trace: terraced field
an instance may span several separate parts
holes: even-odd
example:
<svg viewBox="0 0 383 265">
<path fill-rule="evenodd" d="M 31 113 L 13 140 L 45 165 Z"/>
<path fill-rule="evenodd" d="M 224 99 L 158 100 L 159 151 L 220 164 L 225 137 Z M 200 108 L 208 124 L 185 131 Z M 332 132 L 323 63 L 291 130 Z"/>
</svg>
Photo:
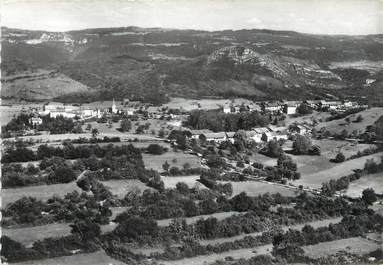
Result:
<svg viewBox="0 0 383 265">
<path fill-rule="evenodd" d="M 146 189 L 152 189 L 139 180 L 135 179 L 125 179 L 123 180 L 115 180 L 101 181 L 101 183 L 105 185 L 111 191 L 113 195 L 117 195 L 118 198 L 122 198 L 130 191 L 140 191 L 141 193 Z"/>
<path fill-rule="evenodd" d="M 305 246 L 303 248 L 305 255 L 311 258 L 316 258 L 325 257 L 330 255 L 334 255 L 338 253 L 344 253 L 356 254 L 360 255 L 367 254 L 378 249 L 380 246 L 376 243 L 372 241 L 359 237 L 354 237 L 352 238 L 344 239 L 327 242 L 324 242 L 313 245 Z"/>
<path fill-rule="evenodd" d="M 64 184 L 42 185 L 36 186 L 32 186 L 20 188 L 2 189 L 1 193 L 2 205 L 3 209 L 8 203 L 13 202 L 25 196 L 29 196 L 34 197 L 41 200 L 46 200 L 50 198 L 55 195 L 61 196 L 61 197 L 71 192 L 75 191 L 81 192 L 82 190 L 77 186 L 75 182 Z"/>
<path fill-rule="evenodd" d="M 352 182 L 350 184 L 346 192 L 346 195 L 354 198 L 361 197 L 362 195 L 362 191 L 365 189 L 369 188 L 373 188 L 376 193 L 383 193 L 383 172 L 380 173 L 367 175 L 368 176 L 364 176 L 359 179 Z"/>
<path fill-rule="evenodd" d="M 161 264 L 166 265 L 203 265 L 207 264 L 212 263 L 217 260 L 223 260 L 227 257 L 230 257 L 234 259 L 248 259 L 254 256 L 259 255 L 263 255 L 270 254 L 273 247 L 271 243 L 267 245 L 263 245 L 255 248 L 244 248 L 242 249 L 229 251 L 217 254 L 204 255 L 200 256 L 173 261 L 160 261 Z"/>
<path fill-rule="evenodd" d="M 202 188 L 206 188 L 203 184 L 197 181 L 200 177 L 199 175 L 191 175 L 189 176 L 161 176 L 162 181 L 164 182 L 165 188 L 175 188 L 177 183 L 182 182 L 187 184 L 189 188 L 197 187 Z"/>
<path fill-rule="evenodd" d="M 383 108 L 379 107 L 374 107 L 357 113 L 346 116 L 349 117 L 351 121 L 354 121 L 358 115 L 361 115 L 363 119 L 361 122 L 354 122 L 348 123 L 343 119 L 334 120 L 320 123 L 315 127 L 319 131 L 322 127 L 334 134 L 340 134 L 342 130 L 346 130 L 350 135 L 354 131 L 364 132 L 367 126 L 374 124 L 377 119 L 381 116 L 383 112 Z"/>
<path fill-rule="evenodd" d="M 201 164 L 198 158 L 198 157 L 180 152 L 169 151 L 161 155 L 142 154 L 143 160 L 145 164 L 146 168 L 156 170 L 160 172 L 164 171 L 163 170 L 162 166 L 166 161 L 169 163 L 170 167 L 177 167 L 181 169 L 185 163 L 189 163 L 192 168 L 199 167 L 200 167 Z"/>
<path fill-rule="evenodd" d="M 242 182 L 229 182 L 232 184 L 233 190 L 233 196 L 234 196 L 242 192 L 246 192 L 248 196 L 257 196 L 263 194 L 268 193 L 272 194 L 279 193 L 284 196 L 289 196 L 291 197 L 296 196 L 297 192 L 293 189 L 291 189 L 277 185 L 262 182 L 254 181 L 246 181 Z M 228 183 L 226 182 L 221 182 L 224 183 Z"/>
<path fill-rule="evenodd" d="M 301 185 L 310 187 L 315 188 L 320 188 L 322 183 L 328 181 L 332 179 L 337 179 L 343 176 L 353 173 L 353 169 L 362 169 L 367 159 L 373 159 L 377 162 L 380 162 L 383 152 L 379 152 L 371 155 L 345 161 L 345 162 L 337 164 L 326 161 L 323 157 L 311 156 L 293 156 L 293 160 L 297 161 L 298 167 L 298 171 L 301 172 L 301 179 L 292 182 L 296 185 Z"/>
<path fill-rule="evenodd" d="M 72 256 L 68 256 L 39 260 L 30 261 L 18 263 L 11 263 L 17 265 L 125 265 L 125 263 L 119 261 L 111 258 L 102 251 L 92 253 L 78 254 Z"/>
</svg>

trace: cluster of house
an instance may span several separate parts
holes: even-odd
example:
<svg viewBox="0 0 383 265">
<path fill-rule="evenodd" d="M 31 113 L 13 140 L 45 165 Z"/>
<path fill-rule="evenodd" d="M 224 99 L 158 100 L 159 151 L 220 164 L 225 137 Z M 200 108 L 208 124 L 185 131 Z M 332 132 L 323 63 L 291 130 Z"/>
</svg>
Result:
<svg viewBox="0 0 383 265">
<path fill-rule="evenodd" d="M 222 106 L 222 111 L 225 113 L 238 113 L 244 111 L 262 111 L 275 113 L 276 112 L 282 112 L 286 114 L 291 115 L 296 114 L 298 106 L 303 103 L 308 105 L 313 109 L 317 110 L 321 110 L 325 109 L 342 112 L 348 109 L 363 107 L 368 107 L 366 106 L 362 106 L 357 102 L 353 102 L 348 100 L 338 101 L 316 100 L 294 101 L 290 101 L 282 100 L 284 101 L 264 102 L 256 102 L 248 104 L 243 104 L 239 105 L 229 104 Z"/>
<path fill-rule="evenodd" d="M 279 139 L 287 140 L 290 134 L 299 134 L 304 135 L 310 133 L 311 129 L 310 127 L 304 125 L 300 125 L 296 124 L 298 125 L 293 125 L 288 128 L 286 127 L 280 127 L 271 125 L 267 127 L 263 127 L 255 128 L 249 131 L 244 131 L 246 139 L 258 143 L 264 142 L 272 139 L 281 140 Z M 206 141 L 212 141 L 218 143 L 226 141 L 231 141 L 233 144 L 234 142 L 236 132 L 213 132 L 209 130 L 191 130 L 191 139 L 200 139 L 201 137 L 205 137 Z"/>
<path fill-rule="evenodd" d="M 29 123 L 34 126 L 42 124 L 43 120 L 39 117 L 49 115 L 49 117 L 54 118 L 61 116 L 65 118 L 69 118 L 72 119 L 76 118 L 86 120 L 84 119 L 96 118 L 100 118 L 104 115 L 111 114 L 120 114 L 133 115 L 136 109 L 130 108 L 117 108 L 115 101 L 113 100 L 111 107 L 103 109 L 97 108 L 94 109 L 71 105 L 58 102 L 50 102 L 44 105 L 41 111 L 34 111 L 37 115 L 34 117 L 30 118 Z"/>
</svg>

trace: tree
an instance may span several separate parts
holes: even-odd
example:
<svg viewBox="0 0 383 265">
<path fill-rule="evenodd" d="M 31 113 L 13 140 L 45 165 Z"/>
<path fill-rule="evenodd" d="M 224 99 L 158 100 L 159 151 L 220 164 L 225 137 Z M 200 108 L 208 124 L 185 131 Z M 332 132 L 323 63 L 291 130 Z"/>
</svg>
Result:
<svg viewBox="0 0 383 265">
<path fill-rule="evenodd" d="M 356 119 L 355 122 L 361 122 L 363 119 L 363 117 L 359 114 Z"/>
<path fill-rule="evenodd" d="M 341 152 L 339 152 L 336 156 L 334 160 L 334 162 L 339 163 L 344 162 L 346 158 L 345 157 L 343 153 Z"/>
<path fill-rule="evenodd" d="M 145 129 L 145 125 L 139 125 L 136 130 L 136 134 L 143 134 Z"/>
<path fill-rule="evenodd" d="M 301 135 L 297 134 L 299 135 L 296 135 L 296 138 L 293 143 L 293 150 L 295 154 L 302 154 L 300 155 L 308 154 L 311 147 L 311 141 L 309 137 Z"/>
<path fill-rule="evenodd" d="M 262 152 L 263 153 L 268 156 L 273 157 L 278 157 L 282 155 L 283 154 L 283 150 L 282 148 L 276 139 L 270 140 L 272 141 L 267 142 L 266 146 Z"/>
<path fill-rule="evenodd" d="M 266 133 L 262 133 L 261 140 L 261 141 L 266 142 L 268 141 L 268 135 L 267 137 Z"/>
<path fill-rule="evenodd" d="M 165 151 L 165 150 L 161 145 L 155 144 L 150 144 L 147 148 L 148 153 L 149 153 L 153 155 L 160 155 L 164 153 Z"/>
<path fill-rule="evenodd" d="M 48 178 L 52 183 L 68 183 L 76 179 L 76 175 L 74 171 L 70 168 L 67 166 L 59 166 L 56 170 L 49 175 Z"/>
<path fill-rule="evenodd" d="M 91 124 L 87 124 L 86 130 L 89 130 L 87 131 L 91 130 L 92 126 Z"/>
<path fill-rule="evenodd" d="M 86 220 L 75 220 L 75 222 L 69 226 L 73 229 L 71 229 L 71 233 L 80 237 L 82 241 L 87 242 L 91 242 L 93 241 L 101 235 L 101 230 L 99 225 L 88 218 L 84 219 Z"/>
<path fill-rule="evenodd" d="M 167 160 L 166 160 L 164 164 L 163 163 L 162 167 L 164 170 L 164 171 L 168 172 L 168 171 L 170 167 L 170 166 Z"/>
<path fill-rule="evenodd" d="M 183 182 L 178 182 L 176 185 L 176 187 L 177 191 L 181 193 L 182 194 L 187 195 L 189 192 L 189 188 L 187 184 Z"/>
<path fill-rule="evenodd" d="M 377 201 L 377 197 L 375 192 L 372 188 L 368 188 L 364 190 L 363 189 L 362 195 L 362 199 L 366 204 L 371 205 L 376 201 Z"/>
<path fill-rule="evenodd" d="M 98 129 L 97 128 L 93 128 L 91 132 L 93 138 L 96 138 L 99 133 Z"/>
<path fill-rule="evenodd" d="M 183 169 L 186 171 L 190 169 L 191 167 L 190 163 L 187 162 L 183 164 Z"/>
<path fill-rule="evenodd" d="M 296 108 L 296 112 L 299 114 L 304 115 L 311 114 L 313 112 L 311 107 L 306 103 L 302 103 Z"/>
<path fill-rule="evenodd" d="M 158 234 L 159 230 L 157 222 L 151 219 L 134 216 L 129 216 L 126 218 L 120 218 L 119 224 L 114 231 L 115 235 L 122 238 L 126 238 L 129 240 L 136 240 L 144 236 L 155 238 Z"/>
<path fill-rule="evenodd" d="M 130 131 L 132 127 L 132 124 L 130 120 L 128 119 L 123 119 L 120 124 L 120 130 L 123 132 Z"/>
</svg>

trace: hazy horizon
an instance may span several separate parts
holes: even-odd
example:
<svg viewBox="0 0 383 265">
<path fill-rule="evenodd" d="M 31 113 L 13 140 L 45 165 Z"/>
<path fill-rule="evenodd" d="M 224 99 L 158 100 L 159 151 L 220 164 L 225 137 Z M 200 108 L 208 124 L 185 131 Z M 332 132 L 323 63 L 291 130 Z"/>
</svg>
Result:
<svg viewBox="0 0 383 265">
<path fill-rule="evenodd" d="M 197 0 L 193 1 L 179 0 L 112 0 L 108 1 L 94 0 L 2 0 L 2 26 L 27 30 L 66 31 L 99 28 L 135 27 L 150 28 L 204 30 L 211 31 L 250 29 L 265 29 L 272 30 L 293 31 L 310 34 L 349 35 L 383 34 L 383 0 L 340 0 L 335 3 L 331 0 L 266 0 L 262 1 L 240 0 Z"/>
</svg>

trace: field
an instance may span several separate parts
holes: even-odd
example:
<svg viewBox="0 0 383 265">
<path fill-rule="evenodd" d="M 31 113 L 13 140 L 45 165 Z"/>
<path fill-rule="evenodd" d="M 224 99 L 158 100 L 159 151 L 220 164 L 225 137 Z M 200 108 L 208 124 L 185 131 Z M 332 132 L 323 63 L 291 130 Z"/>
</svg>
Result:
<svg viewBox="0 0 383 265">
<path fill-rule="evenodd" d="M 102 184 L 109 188 L 113 195 L 115 195 L 120 198 L 123 198 L 129 191 L 133 191 L 136 190 L 141 192 L 141 193 L 146 189 L 151 189 L 151 188 L 147 186 L 142 182 L 140 180 L 132 179 L 127 179 L 125 180 L 115 180 L 101 181 Z"/>
<path fill-rule="evenodd" d="M 169 107 L 170 109 L 175 108 L 181 108 L 181 107 L 185 110 L 189 111 L 191 110 L 198 109 L 198 104 L 200 104 L 200 108 L 203 109 L 218 109 L 220 105 L 221 106 L 232 103 L 233 102 L 236 104 L 246 103 L 250 103 L 252 102 L 246 99 L 238 98 L 237 98 L 232 101 L 233 100 L 227 99 L 201 99 L 197 100 L 181 98 L 171 98 L 170 102 L 169 102 L 163 105 Z"/>
<path fill-rule="evenodd" d="M 88 138 L 88 139 L 92 137 L 91 133 L 81 133 L 77 134 L 71 133 L 64 134 L 57 134 L 43 135 L 21 136 L 17 139 L 30 140 L 37 142 L 45 143 L 50 142 L 61 142 L 65 140 L 73 140 L 81 138 Z M 136 134 L 130 133 L 123 133 L 116 131 L 112 133 L 104 133 L 100 132 L 96 138 L 113 137 L 119 137 L 122 139 L 120 140 L 137 139 L 141 141 L 155 141 L 159 139 L 153 136 L 149 135 Z M 15 141 L 17 138 L 6 138 L 10 141 Z"/>
<path fill-rule="evenodd" d="M 41 185 L 37 186 L 32 186 L 20 188 L 2 189 L 1 194 L 2 192 L 1 200 L 2 198 L 2 207 L 5 207 L 8 203 L 13 202 L 25 196 L 34 197 L 41 200 L 46 200 L 54 195 L 63 196 L 70 192 L 75 190 L 81 193 L 83 191 L 76 185 L 75 181 L 70 183 L 64 184 Z"/>
<path fill-rule="evenodd" d="M 367 254 L 379 248 L 378 244 L 366 239 L 359 237 L 351 238 L 319 243 L 314 245 L 304 246 L 305 255 L 311 258 L 316 258 L 325 257 L 331 255 L 335 255 L 335 254 L 344 252 L 352 254 L 356 254 L 360 255 Z"/>
<path fill-rule="evenodd" d="M 238 215 L 243 214 L 245 213 L 236 212 L 230 211 L 232 212 L 224 212 L 216 213 L 208 215 L 201 215 L 192 217 L 184 218 L 179 218 L 185 220 L 187 224 L 191 224 L 195 223 L 199 220 L 202 219 L 206 219 L 210 217 L 214 217 L 218 220 L 222 220 L 233 215 Z M 168 226 L 174 218 L 170 219 L 168 219 L 158 220 L 157 223 L 159 226 Z"/>
<path fill-rule="evenodd" d="M 308 115 L 299 116 L 295 117 L 288 115 L 286 117 L 285 123 L 287 127 L 292 124 L 296 123 L 300 124 L 304 123 L 308 124 L 312 124 L 313 120 L 315 120 L 319 122 L 327 120 L 325 119 L 329 117 L 332 115 L 328 112 L 323 112 L 313 111 L 313 113 Z"/>
<path fill-rule="evenodd" d="M 378 173 L 376 174 L 372 174 L 365 176 L 363 176 L 359 179 L 355 181 L 351 182 L 346 192 L 346 195 L 351 197 L 356 198 L 361 196 L 363 190 L 368 188 L 372 188 L 374 189 L 376 193 L 383 193 L 383 173 Z"/>
<path fill-rule="evenodd" d="M 217 260 L 223 260 L 227 257 L 231 257 L 235 259 L 239 259 L 241 258 L 248 259 L 254 256 L 259 255 L 265 255 L 270 254 L 273 247 L 271 243 L 266 245 L 264 245 L 254 248 L 245 248 L 237 250 L 233 250 L 217 254 L 204 255 L 195 257 L 172 261 L 162 261 L 159 263 L 166 265 L 180 265 L 184 264 L 191 265 L 203 265 L 212 263 Z"/>
<path fill-rule="evenodd" d="M 70 234 L 71 229 L 68 223 L 53 223 L 55 224 L 50 224 L 39 226 L 30 227 L 22 228 L 2 228 L 2 235 L 6 235 L 15 240 L 27 246 L 31 246 L 35 241 L 41 240 L 45 238 L 52 237 L 56 237 L 65 236 Z"/>
<path fill-rule="evenodd" d="M 342 152 L 345 156 L 347 158 L 358 153 L 358 151 L 362 151 L 368 149 L 377 149 L 376 145 L 372 144 L 359 144 L 361 143 L 355 144 L 347 141 L 335 140 L 326 139 L 322 139 L 320 140 L 314 140 L 312 141 L 314 145 L 318 145 L 321 149 L 321 156 L 323 156 L 327 158 L 328 159 L 333 159 L 338 154 L 336 153 Z"/>
<path fill-rule="evenodd" d="M 185 163 L 189 163 L 192 168 L 199 167 L 200 167 L 200 163 L 199 159 L 195 156 L 181 152 L 175 152 L 171 150 L 161 155 L 142 154 L 143 160 L 145 164 L 146 168 L 156 170 L 160 172 L 164 171 L 163 170 L 162 166 L 165 162 L 166 161 L 169 163 L 170 167 L 177 167 L 181 169 Z"/>
<path fill-rule="evenodd" d="M 364 110 L 355 114 L 348 115 L 351 121 L 355 120 L 358 115 L 360 115 L 364 118 L 361 122 L 355 123 L 354 122 L 348 123 L 343 119 L 334 120 L 332 121 L 319 123 L 315 128 L 319 130 L 322 128 L 326 128 L 326 130 L 334 134 L 340 134 L 342 130 L 346 130 L 349 134 L 355 131 L 364 132 L 367 126 L 373 125 L 378 118 L 382 115 L 383 111 L 383 107 L 375 107 L 373 108 Z"/>
<path fill-rule="evenodd" d="M 18 263 L 11 263 L 17 265 L 65 265 L 63 264 L 71 265 L 75 265 L 73 264 L 80 265 L 124 265 L 125 263 L 115 260 L 111 258 L 102 251 L 98 251 L 93 253 L 78 254 L 71 256 L 67 256 L 47 259 L 41 260 L 30 261 Z"/>
<path fill-rule="evenodd" d="M 367 159 L 373 158 L 375 161 L 380 162 L 383 152 L 379 152 L 371 155 L 358 158 L 346 161 L 338 164 L 332 163 L 328 161 L 324 157 L 320 156 L 293 156 L 293 159 L 297 162 L 298 166 L 298 171 L 301 172 L 301 179 L 293 181 L 294 185 L 299 185 L 308 186 L 314 188 L 320 188 L 322 183 L 326 182 L 332 179 L 338 179 L 343 176 L 353 173 L 353 169 L 362 169 Z"/>
<path fill-rule="evenodd" d="M 234 196 L 242 192 L 246 192 L 248 196 L 257 196 L 265 193 L 276 194 L 274 193 L 279 193 L 284 196 L 296 196 L 296 191 L 288 188 L 277 185 L 262 182 L 254 181 L 245 181 L 243 182 L 229 182 L 232 184 L 233 190 L 233 196 Z M 227 182 L 223 182 L 221 183 L 225 183 Z"/>
<path fill-rule="evenodd" d="M 189 176 L 162 176 L 161 178 L 163 181 L 166 189 L 167 188 L 175 188 L 177 183 L 182 182 L 186 183 L 190 189 L 194 187 L 197 186 L 200 188 L 206 188 L 203 184 L 197 181 L 198 180 L 200 176 L 198 175 L 193 175 Z"/>
</svg>

